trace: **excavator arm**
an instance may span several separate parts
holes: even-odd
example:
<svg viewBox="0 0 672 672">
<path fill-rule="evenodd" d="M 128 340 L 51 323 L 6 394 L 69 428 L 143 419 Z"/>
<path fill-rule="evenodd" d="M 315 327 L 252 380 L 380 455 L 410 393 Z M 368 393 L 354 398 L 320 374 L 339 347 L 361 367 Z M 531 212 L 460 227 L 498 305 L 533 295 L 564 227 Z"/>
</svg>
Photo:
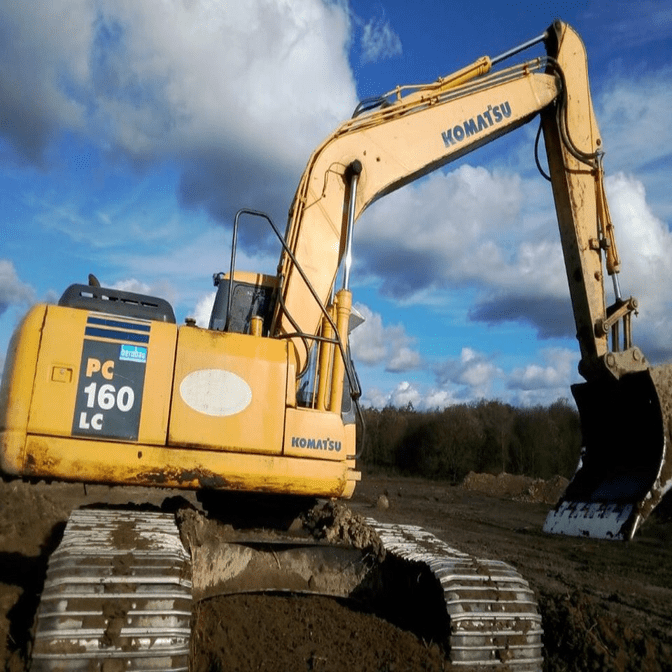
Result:
<svg viewBox="0 0 672 672">
<path fill-rule="evenodd" d="M 622 300 L 618 278 L 620 262 L 604 187 L 603 154 L 602 142 L 592 106 L 585 49 L 578 35 L 565 24 L 557 21 L 548 31 L 549 66 L 562 80 L 561 95 L 553 106 L 544 110 L 541 116 L 558 222 L 581 354 L 580 371 L 587 380 L 599 380 L 606 375 L 617 378 L 626 373 L 645 370 L 646 362 L 640 350 L 632 345 L 630 319 L 637 306 L 636 299 Z M 605 302 L 604 270 L 612 277 L 616 303 L 608 309 Z"/>
<path fill-rule="evenodd" d="M 586 53 L 582 40 L 571 27 L 557 20 L 543 35 L 495 59 L 485 58 L 433 84 L 398 88 L 377 100 L 365 103 L 315 150 L 301 179 L 290 213 L 286 237 L 287 249 L 279 262 L 279 300 L 273 322 L 273 335 L 291 340 L 299 372 L 306 369 L 313 339 L 323 328 L 324 306 L 329 306 L 334 319 L 327 319 L 344 345 L 351 300 L 347 284 L 335 295 L 335 281 L 343 256 L 349 265 L 351 229 L 359 215 L 378 198 L 514 130 L 540 114 L 581 358 L 578 369 L 587 382 L 572 388 L 582 419 L 585 448 L 578 471 L 563 499 L 549 516 L 545 528 L 551 532 L 628 539 L 672 485 L 672 459 L 667 448 L 670 422 L 664 402 L 671 375 L 666 367 L 651 369 L 642 352 L 632 342 L 631 318 L 638 306 L 636 298 L 622 298 L 618 281 L 620 262 L 604 188 L 603 147 L 591 100 Z M 492 65 L 543 40 L 548 56 L 493 72 Z M 333 367 L 331 401 L 322 401 L 320 407 L 334 410 L 341 390 L 337 384 L 343 368 Z M 612 276 L 615 302 L 607 307 L 604 274 Z M 641 417 L 641 421 L 623 423 L 626 416 Z"/>
<path fill-rule="evenodd" d="M 541 113 L 560 230 L 586 377 L 601 375 L 610 323 L 606 315 L 602 256 L 606 252 L 607 272 L 612 275 L 621 270 L 603 186 L 601 139 L 591 103 L 585 50 L 579 36 L 567 25 L 557 21 L 545 34 L 522 47 L 544 40 L 549 56 L 492 73 L 491 67 L 518 49 L 494 59 L 484 57 L 464 69 L 426 86 L 400 87 L 377 100 L 377 109 L 359 114 L 342 124 L 315 150 L 302 177 L 290 213 L 286 239 L 298 263 L 305 271 L 322 303 L 328 304 L 344 249 L 348 222 L 345 204 L 350 198 L 351 165 L 361 166 L 354 202 L 354 221 L 376 199 L 516 129 Z M 285 254 L 281 264 L 283 302 L 276 318 L 276 333 L 317 333 L 321 309 L 310 296 L 293 260 Z M 306 350 L 296 341 L 300 369 L 305 364 Z"/>
</svg>

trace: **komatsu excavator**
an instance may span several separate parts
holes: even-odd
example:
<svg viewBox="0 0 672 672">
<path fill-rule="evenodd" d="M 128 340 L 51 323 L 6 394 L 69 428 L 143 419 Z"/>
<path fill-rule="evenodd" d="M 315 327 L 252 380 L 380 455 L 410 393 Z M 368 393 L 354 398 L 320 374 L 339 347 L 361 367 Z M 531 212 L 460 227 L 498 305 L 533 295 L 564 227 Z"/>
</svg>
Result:
<svg viewBox="0 0 672 672">
<path fill-rule="evenodd" d="M 230 271 L 214 275 L 217 293 L 209 328 L 176 324 L 172 307 L 162 299 L 89 285 L 71 285 L 57 305 L 37 305 L 27 314 L 10 343 L 0 396 L 0 463 L 5 476 L 139 486 L 288 494 L 349 499 L 361 474 L 356 469 L 359 383 L 349 354 L 348 332 L 356 323 L 350 288 L 353 226 L 363 211 L 377 199 L 540 116 L 581 355 L 580 372 L 587 381 L 573 388 L 586 440 L 581 463 L 561 502 L 549 515 L 544 529 L 559 533 L 628 539 L 672 485 L 672 459 L 669 455 L 669 368 L 652 368 L 632 341 L 631 319 L 638 301 L 622 297 L 617 280 L 620 264 L 604 190 L 603 147 L 591 101 L 584 44 L 572 28 L 558 20 L 542 35 L 493 59 L 486 57 L 431 84 L 399 87 L 380 98 L 367 100 L 313 152 L 297 189 L 284 237 L 265 214 L 242 210 L 234 221 Z M 202 567 L 248 565 L 249 549 L 222 543 L 200 559 L 194 544 L 187 555 L 169 514 L 92 509 L 74 512 L 50 564 L 38 616 L 33 655 L 33 669 L 102 669 L 100 660 L 117 659 L 124 669 L 185 669 L 191 590 L 196 599 L 223 591 L 223 577 L 200 579 Z M 416 573 L 421 565 L 441 602 L 452 663 L 521 670 L 541 669 L 541 626 L 534 598 L 525 581 L 507 564 L 465 556 L 417 528 L 381 525 L 369 519 L 388 553 Z M 280 239 L 282 250 L 276 277 L 236 270 L 236 241 L 241 218 L 264 217 Z M 360 591 L 373 568 L 361 560 L 339 564 L 343 577 L 356 565 L 362 569 L 342 595 Z M 497 70 L 494 66 L 543 41 L 548 55 Z M 257 589 L 275 589 L 289 573 L 274 550 L 275 579 Z M 313 563 L 301 590 L 318 585 L 324 562 Z M 614 279 L 615 302 L 606 307 L 605 272 Z M 103 602 L 87 604 L 93 593 Z"/>
</svg>

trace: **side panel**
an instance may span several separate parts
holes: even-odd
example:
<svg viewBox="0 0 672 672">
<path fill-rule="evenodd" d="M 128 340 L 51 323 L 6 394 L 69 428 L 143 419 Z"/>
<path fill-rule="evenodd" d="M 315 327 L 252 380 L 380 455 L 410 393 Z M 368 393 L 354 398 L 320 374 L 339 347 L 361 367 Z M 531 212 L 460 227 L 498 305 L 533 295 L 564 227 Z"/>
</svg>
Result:
<svg viewBox="0 0 672 672">
<path fill-rule="evenodd" d="M 0 391 L 0 468 L 5 473 L 19 475 L 23 468 L 25 460 L 25 446 L 27 426 L 35 376 L 35 364 L 37 360 L 46 310 L 46 305 L 39 305 L 32 308 L 23 320 L 13 335 L 8 349 Z"/>
<path fill-rule="evenodd" d="M 76 436 L 97 440 L 111 439 L 162 445 L 166 442 L 172 373 L 177 327 L 172 324 L 129 318 L 49 305 L 36 370 L 35 385 L 28 426 L 28 433 L 51 436 Z"/>
<path fill-rule="evenodd" d="M 342 461 L 346 460 L 346 455 L 354 455 L 354 446 L 349 445 L 348 440 L 352 433 L 346 434 L 346 429 L 339 414 L 303 408 L 298 409 L 287 409 L 287 415 L 284 454 L 292 456 Z"/>
<path fill-rule="evenodd" d="M 179 331 L 168 445 L 179 447 L 197 447 L 220 451 L 278 454 L 282 452 L 288 366 L 287 342 L 239 334 L 205 330 L 194 327 L 181 327 Z"/>
</svg>

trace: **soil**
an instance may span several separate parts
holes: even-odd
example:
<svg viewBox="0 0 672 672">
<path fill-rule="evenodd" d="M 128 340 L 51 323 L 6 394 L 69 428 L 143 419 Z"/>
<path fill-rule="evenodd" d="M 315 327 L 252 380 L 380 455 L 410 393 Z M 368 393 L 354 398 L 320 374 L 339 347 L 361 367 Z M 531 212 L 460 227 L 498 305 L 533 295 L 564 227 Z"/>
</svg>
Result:
<svg viewBox="0 0 672 672">
<path fill-rule="evenodd" d="M 470 474 L 461 486 L 401 477 L 364 476 L 350 505 L 354 512 L 386 521 L 421 525 L 454 547 L 484 558 L 501 559 L 515 566 L 536 592 L 543 621 L 546 672 L 601 670 L 617 672 L 672 670 L 672 515 L 659 510 L 647 520 L 632 542 L 622 543 L 549 536 L 540 531 L 547 511 L 567 482 L 559 478 L 546 482 L 505 475 Z M 331 597 L 236 595 L 205 600 L 195 608 L 191 670 L 339 670 L 382 671 L 451 670 L 439 645 Z M 0 668 L 14 672 L 25 669 L 30 645 L 30 634 L 49 555 L 57 545 L 71 508 L 103 502 L 117 504 L 147 501 L 146 490 L 65 484 L 0 482 Z M 154 504 L 173 507 L 187 500 L 200 507 L 194 495 L 157 490 L 150 493 Z"/>
</svg>

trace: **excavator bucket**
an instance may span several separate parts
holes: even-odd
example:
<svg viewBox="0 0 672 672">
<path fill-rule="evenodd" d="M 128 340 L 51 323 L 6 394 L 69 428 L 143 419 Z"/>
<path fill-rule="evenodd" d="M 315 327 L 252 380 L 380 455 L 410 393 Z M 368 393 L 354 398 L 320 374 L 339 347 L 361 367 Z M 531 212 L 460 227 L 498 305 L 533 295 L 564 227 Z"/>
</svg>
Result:
<svg viewBox="0 0 672 672">
<path fill-rule="evenodd" d="M 557 505 L 548 515 L 543 528 L 545 532 L 606 539 L 630 540 L 637 529 L 672 487 L 672 451 L 670 431 L 672 427 L 672 364 L 623 375 L 619 380 L 586 382 L 572 387 L 581 418 L 584 445 L 576 473 Z"/>
</svg>

